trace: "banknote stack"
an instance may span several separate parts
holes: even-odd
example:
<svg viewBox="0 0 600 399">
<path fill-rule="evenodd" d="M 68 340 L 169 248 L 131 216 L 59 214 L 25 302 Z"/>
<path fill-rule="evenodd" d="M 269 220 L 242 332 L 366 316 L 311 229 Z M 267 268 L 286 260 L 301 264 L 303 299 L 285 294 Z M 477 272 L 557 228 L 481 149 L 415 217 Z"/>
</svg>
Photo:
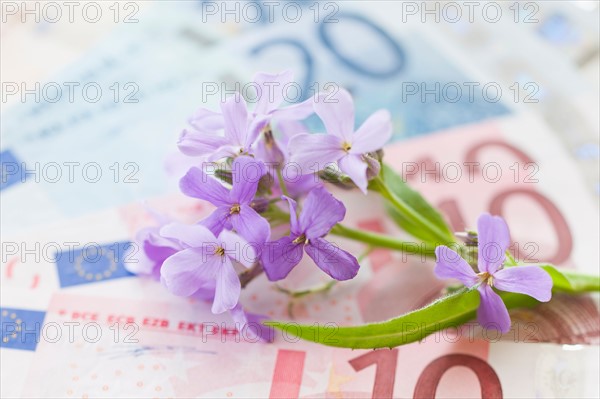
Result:
<svg viewBox="0 0 600 399">
<path fill-rule="evenodd" d="M 237 332 L 229 315 L 212 315 L 209 303 L 172 296 L 156 281 L 132 275 L 123 265 L 137 230 L 153 223 L 155 210 L 190 224 L 211 212 L 212 205 L 180 195 L 176 183 L 192 163 L 179 154 L 175 143 L 188 118 L 199 106 L 216 108 L 225 95 L 244 91 L 255 72 L 292 70 L 297 82 L 290 102 L 303 100 L 336 84 L 349 90 L 355 98 L 358 124 L 378 108 L 391 111 L 395 134 L 385 150 L 386 161 L 440 210 L 456 232 L 472 229 L 482 211 L 504 216 L 510 226 L 514 256 L 598 274 L 600 261 L 599 80 L 599 10 L 597 2 L 199 1 L 177 2 L 2 2 L 1 257 L 0 273 L 2 338 L 0 345 L 2 397 L 261 397 L 284 398 L 315 397 L 356 398 L 373 397 L 600 397 L 600 319 L 597 295 L 558 297 L 535 308 L 510 311 L 514 326 L 507 335 L 491 334 L 473 324 L 433 334 L 419 342 L 389 350 L 357 351 L 316 345 L 278 333 L 273 343 L 252 342 Z M 326 282 L 309 267 L 298 267 L 273 290 L 262 275 L 241 293 L 248 310 L 275 320 L 353 325 L 385 320 L 428 304 L 442 294 L 445 285 L 434 277 L 432 264 L 388 250 L 369 251 L 364 245 L 340 239 L 354 254 L 362 254 L 360 275 L 323 293 L 290 296 L 290 291 L 309 290 Z M 347 223 L 350 227 L 403 236 L 376 196 L 334 189 L 347 205 Z M 100 248 L 95 262 L 82 255 Z"/>
</svg>

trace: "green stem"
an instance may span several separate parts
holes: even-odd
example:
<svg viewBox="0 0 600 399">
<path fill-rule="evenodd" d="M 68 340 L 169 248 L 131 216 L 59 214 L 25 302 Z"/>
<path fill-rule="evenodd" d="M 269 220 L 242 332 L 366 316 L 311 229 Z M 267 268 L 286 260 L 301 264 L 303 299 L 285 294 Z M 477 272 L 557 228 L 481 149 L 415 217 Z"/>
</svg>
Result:
<svg viewBox="0 0 600 399">
<path fill-rule="evenodd" d="M 447 234 L 441 231 L 435 226 L 416 212 L 403 201 L 396 196 L 388 187 L 380 176 L 378 176 L 372 181 L 377 183 L 376 187 L 378 192 L 386 199 L 392 203 L 396 208 L 401 213 L 414 224 L 422 226 L 433 234 L 440 242 L 440 244 L 444 244 L 454 242 L 455 240 L 453 236 L 447 236 Z"/>
<path fill-rule="evenodd" d="M 279 168 L 277 168 L 277 174 L 279 185 L 283 195 L 289 197 L 289 193 L 285 184 L 285 182 L 282 174 L 282 170 Z"/>
<path fill-rule="evenodd" d="M 506 261 L 507 265 L 512 266 L 516 266 L 517 264 L 516 260 L 515 259 L 512 255 L 508 249 L 506 252 Z"/>
<path fill-rule="evenodd" d="M 435 247 L 425 243 L 417 244 L 419 243 L 402 241 L 389 236 L 365 231 L 354 229 L 338 224 L 333 227 L 330 233 L 334 235 L 347 238 L 365 243 L 376 247 L 387 248 L 401 251 L 411 255 L 417 255 L 434 256 Z"/>
<path fill-rule="evenodd" d="M 275 287 L 278 291 L 283 293 L 293 298 L 298 298 L 303 297 L 307 295 L 318 293 L 325 293 L 329 291 L 338 281 L 333 280 L 321 286 L 316 287 L 298 291 L 289 290 L 285 288 L 275 285 Z"/>
<path fill-rule="evenodd" d="M 290 218 L 290 214 L 280 209 L 274 202 L 280 201 L 279 199 L 271 202 L 267 210 L 261 213 L 261 216 L 267 219 L 271 225 L 271 227 L 276 227 L 283 224 L 289 223 Z"/>
</svg>

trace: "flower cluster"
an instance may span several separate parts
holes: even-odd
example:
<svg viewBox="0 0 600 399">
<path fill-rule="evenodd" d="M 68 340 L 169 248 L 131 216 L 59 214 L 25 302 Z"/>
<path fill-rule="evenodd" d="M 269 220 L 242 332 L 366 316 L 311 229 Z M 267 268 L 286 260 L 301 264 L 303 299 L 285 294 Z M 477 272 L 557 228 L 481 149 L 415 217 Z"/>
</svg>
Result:
<svg viewBox="0 0 600 399">
<path fill-rule="evenodd" d="M 324 171 L 334 170 L 346 182 L 350 181 L 363 192 L 367 192 L 368 179 L 379 173 L 380 165 L 375 155 L 392 136 L 390 113 L 383 110 L 376 112 L 354 131 L 354 106 L 350 94 L 341 88 L 337 93 L 321 93 L 301 103 L 283 106 L 283 95 L 276 88 L 285 87 L 293 78 L 289 71 L 273 75 L 260 73 L 255 76 L 254 83 L 260 95 L 252 111 L 242 96 L 234 94 L 222 102 L 220 112 L 200 108 L 189 121 L 190 127 L 182 132 L 178 144 L 180 151 L 187 156 L 198 157 L 198 167 L 192 167 L 179 182 L 182 194 L 211 203 L 215 208 L 211 215 L 194 225 L 187 225 L 161 220 L 161 226 L 142 229 L 137 238 L 143 250 L 130 270 L 159 278 L 165 287 L 175 295 L 198 297 L 212 301 L 212 312 L 219 313 L 230 311 L 235 318 L 248 319 L 240 313 L 241 276 L 250 269 L 264 271 L 270 281 L 283 280 L 300 261 L 304 250 L 320 269 L 336 280 L 347 280 L 355 277 L 360 267 L 355 257 L 324 238 L 337 223 L 343 221 L 346 211 L 344 205 L 329 193 L 323 181 Z M 327 132 L 309 133 L 302 121 L 316 114 L 321 120 Z M 289 223 L 289 233 L 281 237 L 272 236 L 271 223 Z"/>
<path fill-rule="evenodd" d="M 286 278 L 306 253 L 319 269 L 336 281 L 349 280 L 357 275 L 360 265 L 354 256 L 326 238 L 337 226 L 336 233 L 353 230 L 340 225 L 346 214 L 346 207 L 328 191 L 328 182 L 356 188 L 367 195 L 368 189 L 378 192 L 393 208 L 390 212 L 401 227 L 414 237 L 425 241 L 417 248 L 435 248 L 437 263 L 434 272 L 440 278 L 454 278 L 480 294 L 478 318 L 482 325 L 506 332 L 510 327 L 510 318 L 503 299 L 495 290 L 526 294 L 540 301 L 550 300 L 553 281 L 549 274 L 538 266 L 517 266 L 515 262 L 506 263 L 510 239 L 506 223 L 500 218 L 485 214 L 479 218 L 477 235 L 470 235 L 470 241 L 458 248 L 461 254 L 474 253 L 474 243 L 478 242 L 478 264 L 470 264 L 456 252 L 434 240 L 444 240 L 444 244 L 454 243 L 455 235 L 424 199 L 405 186 L 404 182 L 382 163 L 382 149 L 392 134 L 391 115 L 385 110 L 376 111 L 356 129 L 352 96 L 342 88 L 333 93 L 321 93 L 301 103 L 283 106 L 283 95 L 272 87 L 284 87 L 293 80 L 290 72 L 273 75 L 258 73 L 254 79 L 258 100 L 251 111 L 242 95 L 234 94 L 222 103 L 220 112 L 199 109 L 189 121 L 190 127 L 182 132 L 178 145 L 181 152 L 198 160 L 179 181 L 179 188 L 184 195 L 211 203 L 215 208 L 209 216 L 192 225 L 176 223 L 157 215 L 158 226 L 146 228 L 139 232 L 137 239 L 143 250 L 128 267 L 131 272 L 153 276 L 175 295 L 196 298 L 211 302 L 213 313 L 229 312 L 235 321 L 244 325 L 264 317 L 246 313 L 239 301 L 242 288 L 252 279 L 264 273 L 271 282 Z M 374 246 L 403 249 L 407 243 L 388 237 L 354 231 L 345 236 Z M 303 121 L 314 116 L 319 117 L 326 132 L 309 132 Z M 264 329 L 249 331 L 264 339 Z M 286 232 L 273 228 L 281 225 L 290 226 Z M 421 254 L 432 256 L 432 249 Z M 393 185 L 386 182 L 395 178 Z"/>
</svg>

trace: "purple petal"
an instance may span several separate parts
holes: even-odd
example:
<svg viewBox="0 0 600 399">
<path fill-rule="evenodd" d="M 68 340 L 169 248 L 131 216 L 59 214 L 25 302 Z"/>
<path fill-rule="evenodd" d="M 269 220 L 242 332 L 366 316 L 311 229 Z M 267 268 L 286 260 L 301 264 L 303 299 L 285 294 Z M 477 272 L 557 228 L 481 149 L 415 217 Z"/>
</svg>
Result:
<svg viewBox="0 0 600 399">
<path fill-rule="evenodd" d="M 354 134 L 352 140 L 352 146 L 351 153 L 358 154 L 362 154 L 370 152 L 374 152 L 382 148 L 388 142 L 392 135 L 392 126 L 390 113 L 386 110 L 379 110 L 370 116 L 359 128 Z"/>
<path fill-rule="evenodd" d="M 437 246 L 435 251 L 436 257 L 436 265 L 434 269 L 435 275 L 440 279 L 445 279 L 452 278 L 457 279 L 468 287 L 474 286 L 479 280 L 473 269 L 458 253 L 445 246 Z"/>
<path fill-rule="evenodd" d="M 246 156 L 241 156 L 234 159 L 232 170 L 233 173 L 232 178 L 233 179 L 232 188 L 230 195 L 230 203 L 245 204 L 249 204 L 255 196 L 259 181 L 267 172 L 264 163 L 255 161 L 253 158 Z"/>
<path fill-rule="evenodd" d="M 277 74 L 257 73 L 252 80 L 260 87 L 259 97 L 254 112 L 256 114 L 261 114 L 265 115 L 270 113 L 278 108 L 284 100 L 284 93 L 283 89 L 285 85 L 293 81 L 293 72 L 289 70 Z"/>
<path fill-rule="evenodd" d="M 368 163 L 364 161 L 360 155 L 348 154 L 340 159 L 338 162 L 341 171 L 350 177 L 356 186 L 365 194 L 367 194 L 368 181 L 367 177 L 367 173 Z"/>
<path fill-rule="evenodd" d="M 313 188 L 323 187 L 323 182 L 319 179 L 317 175 L 303 175 L 305 176 L 300 176 L 289 181 L 284 177 L 284 179 L 286 182 L 286 186 L 288 191 L 291 196 L 296 197 L 303 195 L 307 192 L 310 192 Z"/>
<path fill-rule="evenodd" d="M 323 122 L 328 134 L 336 136 L 346 141 L 350 141 L 354 130 L 354 106 L 352 98 L 349 92 L 344 89 L 340 89 L 337 93 L 333 94 L 321 93 L 314 104 L 315 111 Z"/>
<path fill-rule="evenodd" d="M 194 115 L 187 121 L 195 128 L 203 132 L 215 132 L 220 130 L 224 128 L 224 122 L 223 115 L 219 113 L 203 108 L 201 108 L 194 113 Z"/>
<path fill-rule="evenodd" d="M 193 248 L 183 250 L 166 259 L 161 269 L 161 277 L 169 291 L 176 295 L 183 296 L 190 296 L 209 281 L 213 279 L 221 262 L 220 257 L 208 256 L 200 249 Z"/>
<path fill-rule="evenodd" d="M 232 145 L 228 144 L 222 146 L 218 148 L 210 154 L 208 155 L 206 159 L 211 162 L 215 162 L 220 160 L 224 158 L 235 157 L 239 155 L 241 150 L 243 152 L 243 146 L 239 145 Z"/>
<path fill-rule="evenodd" d="M 178 141 L 178 149 L 184 154 L 190 156 L 202 156 L 210 154 L 214 152 L 220 147 L 226 144 L 227 142 L 224 137 L 213 133 L 209 133 L 184 129 Z"/>
<path fill-rule="evenodd" d="M 240 235 L 250 243 L 261 245 L 269 239 L 270 235 L 270 226 L 267 220 L 262 217 L 253 209 L 247 205 L 241 205 L 239 213 L 229 216 L 233 227 L 237 232 Z"/>
<path fill-rule="evenodd" d="M 346 210 L 342 202 L 337 199 L 323 187 L 319 187 L 312 190 L 307 197 L 299 219 L 300 230 L 305 233 L 308 239 L 318 238 L 323 236 L 329 232 L 333 226 L 344 219 Z"/>
<path fill-rule="evenodd" d="M 367 180 L 369 180 L 373 179 L 379 175 L 381 170 L 381 166 L 380 161 L 370 156 L 366 156 L 365 155 L 364 160 L 367 164 Z"/>
<path fill-rule="evenodd" d="M 273 328 L 262 324 L 262 321 L 268 320 L 268 317 L 247 312 L 245 312 L 240 304 L 230 310 L 232 318 L 236 324 L 239 324 L 239 330 L 243 337 L 245 337 L 250 341 L 255 341 L 259 339 L 264 342 L 272 342 L 274 339 L 274 334 L 275 332 Z"/>
<path fill-rule="evenodd" d="M 266 274 L 270 281 L 277 281 L 286 277 L 295 266 L 299 263 L 303 256 L 303 251 L 304 243 L 293 243 L 294 237 L 285 236 L 276 241 L 266 243 L 261 254 L 261 260 Z"/>
<path fill-rule="evenodd" d="M 216 206 L 225 206 L 229 205 L 229 191 L 218 181 L 208 175 L 198 168 L 192 167 L 180 181 L 179 184 L 180 189 L 185 195 L 207 201 Z"/>
<path fill-rule="evenodd" d="M 256 248 L 240 236 L 228 230 L 223 230 L 219 236 L 218 239 L 222 244 L 225 251 L 226 255 L 235 260 L 247 268 L 251 267 L 257 259 L 257 253 Z"/>
<path fill-rule="evenodd" d="M 302 102 L 295 104 L 279 109 L 272 111 L 272 118 L 278 121 L 282 121 L 286 120 L 290 121 L 295 120 L 301 120 L 305 119 L 314 113 L 314 101 L 312 97 Z"/>
<path fill-rule="evenodd" d="M 140 230 L 136 236 L 136 242 L 138 239 L 143 237 L 143 239 L 138 242 L 147 241 L 151 245 L 155 247 L 171 247 L 178 248 L 177 244 L 174 240 L 161 236 L 160 233 L 161 225 L 160 227 L 156 226 Z M 163 226 L 168 224 L 171 222 L 166 222 Z M 146 230 L 146 232 L 143 231 Z"/>
<path fill-rule="evenodd" d="M 270 164 L 279 165 L 283 164 L 285 161 L 285 156 L 279 142 L 273 137 L 269 137 L 268 140 L 264 134 L 261 138 L 257 143 L 254 153 L 257 159 Z"/>
<path fill-rule="evenodd" d="M 172 246 L 154 246 L 150 244 L 147 240 L 144 244 L 143 249 L 148 258 L 158 263 L 162 264 L 163 261 L 178 251 L 179 249 Z"/>
<path fill-rule="evenodd" d="M 230 210 L 230 206 L 225 206 L 216 208 L 209 216 L 197 223 L 209 229 L 217 237 L 225 228 L 229 228 L 230 224 L 229 222 Z"/>
<path fill-rule="evenodd" d="M 124 257 L 124 267 L 129 271 L 134 274 L 151 276 L 157 280 L 160 276 L 160 269 L 165 259 L 172 255 L 179 250 L 182 249 L 176 241 L 159 236 L 159 227 L 148 227 L 140 230 L 136 235 L 135 244 L 128 248 L 127 253 Z"/>
<path fill-rule="evenodd" d="M 342 147 L 342 140 L 336 136 L 324 134 L 298 134 L 290 139 L 288 146 L 290 154 L 290 162 L 295 163 L 299 166 L 303 175 L 317 172 L 324 169 L 328 165 L 337 161 L 346 154 Z"/>
<path fill-rule="evenodd" d="M 227 257 L 220 257 L 219 266 L 216 275 L 216 285 L 215 296 L 211 311 L 216 314 L 224 312 L 233 308 L 237 305 L 241 291 L 241 284 L 239 278 L 234 269 L 230 261 Z"/>
<path fill-rule="evenodd" d="M 511 321 L 506 306 L 498 294 L 496 294 L 488 284 L 484 283 L 478 289 L 480 296 L 480 304 L 477 313 L 478 322 L 483 328 L 499 330 L 503 333 L 509 332 L 511 325 Z"/>
<path fill-rule="evenodd" d="M 519 266 L 515 267 L 508 267 L 497 271 L 493 276 L 493 285 L 499 290 L 529 295 L 539 301 L 546 302 L 551 299 L 553 282 L 549 274 L 544 270 L 537 266 Z"/>
<path fill-rule="evenodd" d="M 246 140 L 248 125 L 248 121 L 247 106 L 245 101 L 238 92 L 236 94 L 229 97 L 225 102 L 221 104 L 221 108 L 224 119 L 225 136 L 231 144 L 235 145 L 244 146 Z"/>
<path fill-rule="evenodd" d="M 209 229 L 204 226 L 199 224 L 189 225 L 178 223 L 172 223 L 165 226 L 160 229 L 160 234 L 164 237 L 176 240 L 183 243 L 189 247 L 198 248 L 208 243 L 216 244 L 217 240 L 214 234 Z"/>
<path fill-rule="evenodd" d="M 212 303 L 214 301 L 216 282 L 215 280 L 205 281 L 205 284 L 196 291 L 189 297 L 202 301 L 208 301 Z"/>
<path fill-rule="evenodd" d="M 333 278 L 340 281 L 351 279 L 355 277 L 360 267 L 356 258 L 349 253 L 341 249 L 336 245 L 328 241 L 321 238 L 310 239 L 308 244 L 305 246 L 305 250 L 317 265 L 323 271 Z"/>
<path fill-rule="evenodd" d="M 510 244 L 510 237 L 508 227 L 503 219 L 497 216 L 492 216 L 484 212 L 478 219 L 478 267 L 481 272 L 486 272 L 493 274 L 501 267 L 505 259 L 505 253 Z"/>
<path fill-rule="evenodd" d="M 258 115 L 253 118 L 247 129 L 246 139 L 243 144 L 243 148 L 245 152 L 252 153 L 252 147 L 265 127 L 270 121 L 270 117 L 266 115 Z"/>
<path fill-rule="evenodd" d="M 292 234 L 298 236 L 302 233 L 300 225 L 298 221 L 297 210 L 297 204 L 295 200 L 286 196 L 282 196 L 281 198 L 287 201 L 289 206 L 290 222 L 290 230 Z"/>
<path fill-rule="evenodd" d="M 137 251 L 131 250 L 126 252 L 125 256 L 126 256 L 127 261 L 124 262 L 125 269 L 131 273 L 138 275 L 155 277 L 157 270 L 159 271 L 162 265 L 162 261 L 160 264 L 148 256 L 147 255 L 144 249 L 138 249 Z"/>
<path fill-rule="evenodd" d="M 283 151 L 287 148 L 290 139 L 295 136 L 299 134 L 308 134 L 309 130 L 302 122 L 288 119 L 283 119 L 275 122 L 273 127 L 279 132 L 281 136 L 280 140 L 280 145 Z"/>
<path fill-rule="evenodd" d="M 182 248 L 176 248 L 175 245 L 170 247 L 166 246 L 153 246 L 149 241 L 145 241 L 142 252 L 145 253 L 146 257 L 152 266 L 148 263 L 144 264 L 143 262 L 138 263 L 140 268 L 136 274 L 146 274 L 158 280 L 160 277 L 160 269 L 167 258 L 178 252 Z M 131 267 L 127 269 L 131 272 L 136 273 Z M 141 255 L 138 259 L 142 258 Z"/>
</svg>

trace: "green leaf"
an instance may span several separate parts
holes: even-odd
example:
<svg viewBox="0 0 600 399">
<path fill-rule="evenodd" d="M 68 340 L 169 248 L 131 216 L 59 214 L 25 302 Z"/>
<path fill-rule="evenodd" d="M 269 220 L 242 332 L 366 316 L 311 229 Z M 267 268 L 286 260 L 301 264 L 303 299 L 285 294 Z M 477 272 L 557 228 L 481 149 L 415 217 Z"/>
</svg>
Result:
<svg viewBox="0 0 600 399">
<path fill-rule="evenodd" d="M 294 336 L 301 339 L 330 346 L 357 349 L 391 348 L 419 341 L 429 335 L 442 330 L 452 327 L 456 328 L 469 321 L 475 319 L 479 301 L 479 294 L 477 290 L 463 290 L 440 299 L 425 307 L 384 322 L 351 327 L 338 327 L 330 323 L 324 324 L 302 325 L 292 322 L 268 321 L 262 322 L 266 325 L 285 331 L 288 336 Z M 535 306 L 538 302 L 534 299 L 525 295 L 509 293 L 500 293 L 508 308 Z"/>
<path fill-rule="evenodd" d="M 264 324 L 283 330 L 289 335 L 295 336 L 305 340 L 332 346 L 359 349 L 394 347 L 417 341 L 434 332 L 453 326 L 458 326 L 474 318 L 479 302 L 479 295 L 477 291 L 464 291 L 446 296 L 423 308 L 385 322 L 353 327 L 339 327 L 332 332 L 332 323 L 321 325 L 317 323 L 313 325 L 300 325 L 293 323 L 266 321 Z"/>
<path fill-rule="evenodd" d="M 548 264 L 540 266 L 549 273 L 553 281 L 553 291 L 566 292 L 566 293 L 575 294 L 587 292 L 595 292 L 600 291 L 600 276 L 594 276 L 582 274 L 571 270 L 557 268 L 553 265 Z"/>
<path fill-rule="evenodd" d="M 268 321 L 263 323 L 282 330 L 289 335 L 330 346 L 358 349 L 390 348 L 418 341 L 435 332 L 451 327 L 457 327 L 475 318 L 479 302 L 479 294 L 477 290 L 463 290 L 457 292 L 439 299 L 432 303 L 422 308 L 384 322 L 351 327 L 337 327 L 330 323 L 323 325 L 304 325 L 275 321 Z M 559 270 L 550 264 L 541 266 L 549 273 L 553 280 L 553 291 L 559 291 L 571 293 L 579 293 L 595 291 L 600 291 L 600 278 L 596 276 L 584 275 L 569 271 Z M 536 300 L 526 295 L 506 292 L 498 292 L 508 309 L 520 307 L 532 307 L 538 304 Z"/>
<path fill-rule="evenodd" d="M 430 230 L 424 229 L 422 225 L 418 224 L 395 206 L 393 206 L 393 201 L 387 204 L 387 209 L 389 214 L 402 229 L 416 238 L 427 242 L 443 244 L 440 241 L 441 235 L 452 242 L 453 233 L 439 212 L 429 204 L 425 198 L 419 193 L 408 186 L 398 174 L 386 164 L 382 164 L 382 172 L 383 182 L 391 194 L 401 201 L 416 214 L 438 230 L 440 234 L 434 234 Z M 377 187 L 375 182 L 371 188 L 380 192 L 386 196 L 382 191 L 383 187 Z"/>
</svg>

